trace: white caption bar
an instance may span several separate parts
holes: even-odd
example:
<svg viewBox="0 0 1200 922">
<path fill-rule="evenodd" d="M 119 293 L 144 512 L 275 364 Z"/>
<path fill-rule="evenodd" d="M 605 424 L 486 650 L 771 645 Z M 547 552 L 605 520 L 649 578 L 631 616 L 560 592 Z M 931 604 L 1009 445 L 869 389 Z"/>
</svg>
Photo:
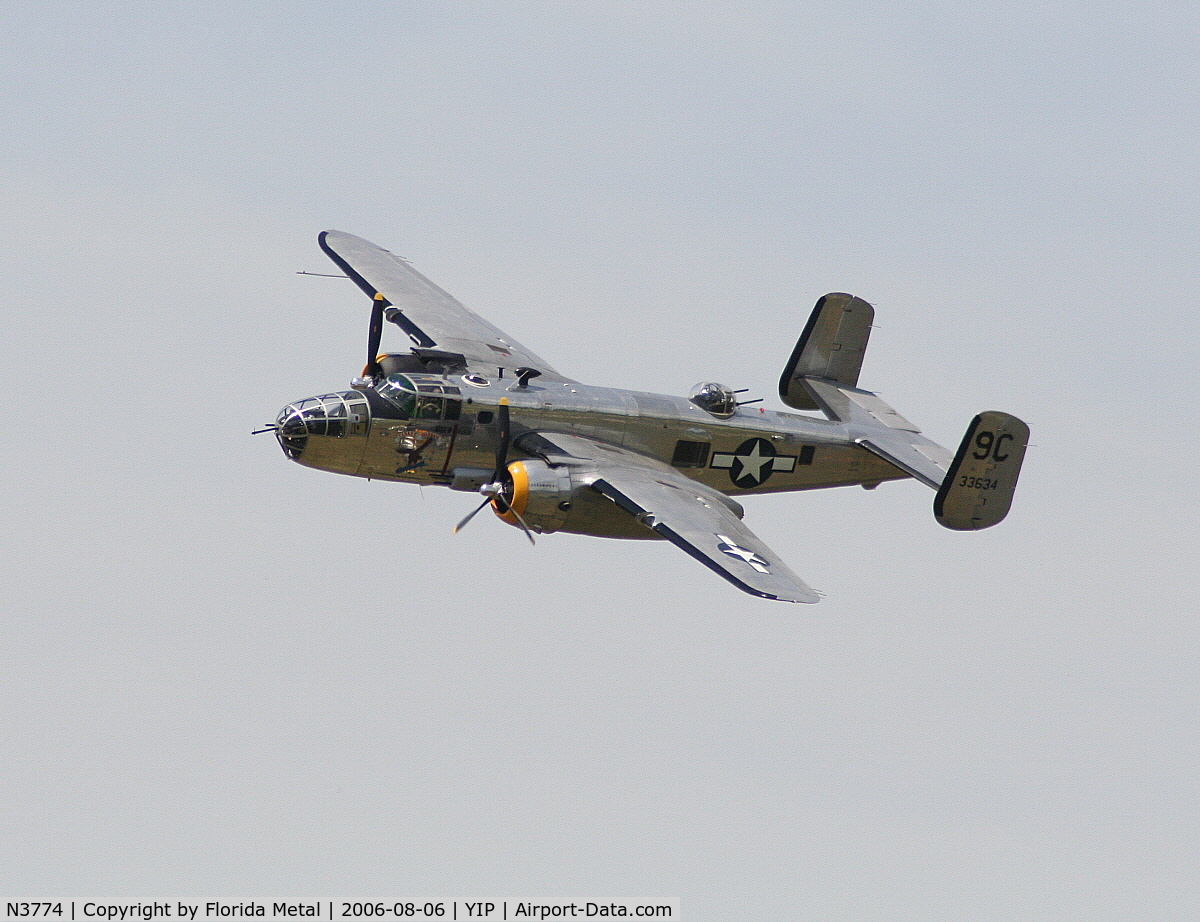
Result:
<svg viewBox="0 0 1200 922">
<path fill-rule="evenodd" d="M 680 900 L 512 899 L 418 899 L 402 896 L 398 899 L 304 900 L 129 900 L 95 899 L 51 901 L 6 901 L 1 919 L 29 922 L 157 922 L 162 919 L 183 922 L 235 922 L 239 920 L 307 920 L 331 922 L 393 922 L 400 920 L 434 920 L 438 922 L 509 922 L 522 922 L 575 919 L 606 919 L 681 920 Z"/>
</svg>

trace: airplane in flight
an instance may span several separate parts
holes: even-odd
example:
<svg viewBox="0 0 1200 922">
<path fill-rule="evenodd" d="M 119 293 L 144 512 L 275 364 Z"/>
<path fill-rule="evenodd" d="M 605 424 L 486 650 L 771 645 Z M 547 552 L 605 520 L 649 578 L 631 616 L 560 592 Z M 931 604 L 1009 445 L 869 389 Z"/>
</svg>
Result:
<svg viewBox="0 0 1200 922">
<path fill-rule="evenodd" d="M 934 518 L 950 530 L 979 530 L 999 523 L 1009 510 L 1029 437 L 1027 424 L 1006 412 L 988 411 L 975 416 L 954 454 L 922 435 L 921 430 L 857 382 L 875 313 L 870 303 L 848 294 L 832 293 L 820 298 L 780 375 L 779 398 L 793 410 L 821 412 L 824 417 L 748 406 L 731 387 L 710 381 L 696 386 L 687 398 L 583 384 L 570 378 L 423 277 L 405 260 L 361 238 L 333 230 L 319 234 L 321 250 L 372 300 L 366 367 L 346 390 L 289 403 L 270 427 L 288 458 L 308 467 L 371 479 L 445 487 L 482 496 L 482 502 L 455 527 L 459 530 L 485 507 L 529 536 L 561 532 L 625 539 L 666 539 L 745 592 L 767 599 L 811 603 L 821 598 L 743 523 L 742 496 L 856 485 L 872 490 L 884 481 L 914 478 L 935 490 Z M 408 352 L 379 354 L 384 322 L 398 326 L 413 342 Z"/>
</svg>

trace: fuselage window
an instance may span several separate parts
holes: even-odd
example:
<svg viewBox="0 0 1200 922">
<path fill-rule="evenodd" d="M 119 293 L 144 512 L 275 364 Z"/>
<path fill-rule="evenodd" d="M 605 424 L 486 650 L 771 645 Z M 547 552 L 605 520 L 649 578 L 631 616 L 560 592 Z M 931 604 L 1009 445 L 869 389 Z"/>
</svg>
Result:
<svg viewBox="0 0 1200 922">
<path fill-rule="evenodd" d="M 344 437 L 345 431 L 347 410 L 346 405 L 340 396 L 333 395 L 322 398 L 324 403 L 328 420 L 327 427 L 327 436 Z"/>
<path fill-rule="evenodd" d="M 691 468 L 702 468 L 707 465 L 710 447 L 710 443 L 679 440 L 676 444 L 671 464 L 676 467 Z"/>
</svg>

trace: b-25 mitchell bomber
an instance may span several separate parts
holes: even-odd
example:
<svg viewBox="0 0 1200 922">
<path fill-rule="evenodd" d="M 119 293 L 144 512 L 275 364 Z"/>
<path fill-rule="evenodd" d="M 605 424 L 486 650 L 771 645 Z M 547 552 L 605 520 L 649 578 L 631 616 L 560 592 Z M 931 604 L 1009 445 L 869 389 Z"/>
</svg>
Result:
<svg viewBox="0 0 1200 922">
<path fill-rule="evenodd" d="M 349 390 L 301 400 L 284 407 L 271 427 L 287 457 L 305 466 L 371 479 L 439 486 L 482 495 L 482 502 L 457 525 L 456 532 L 485 507 L 527 535 L 566 532 L 610 538 L 668 540 L 742 590 L 765 599 L 811 603 L 821 598 L 745 525 L 739 496 L 855 485 L 871 489 L 882 482 L 912 477 L 935 490 L 934 518 L 950 530 L 978 530 L 1000 523 L 1010 508 L 1030 430 L 1013 415 L 991 410 L 975 416 L 954 455 L 857 382 L 875 313 L 870 303 L 847 294 L 833 293 L 820 298 L 783 370 L 778 388 L 782 402 L 795 410 L 823 412 L 824 417 L 748 407 L 727 385 L 703 382 L 684 398 L 582 384 L 556 371 L 549 363 L 468 309 L 390 252 L 352 235 L 329 230 L 319 235 L 321 249 L 372 300 L 366 366 Z M 379 354 L 384 322 L 398 326 L 413 343 L 408 352 Z"/>
</svg>

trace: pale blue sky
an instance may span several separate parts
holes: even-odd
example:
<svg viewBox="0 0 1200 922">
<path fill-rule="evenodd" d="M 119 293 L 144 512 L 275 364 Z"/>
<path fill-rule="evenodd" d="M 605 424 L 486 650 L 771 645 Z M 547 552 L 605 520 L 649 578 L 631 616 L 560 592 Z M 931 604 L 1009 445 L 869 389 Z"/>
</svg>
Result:
<svg viewBox="0 0 1200 922">
<path fill-rule="evenodd" d="M 0 877 L 38 894 L 337 895 L 393 893 L 679 897 L 688 919 L 1195 919 L 1200 812 L 1195 460 L 1200 12 L 1182 3 L 742 3 L 6 3 L 0 13 L 4 310 L 10 345 L 0 372 L 15 417 L 0 445 L 5 501 L 5 668 L 0 674 Z M 452 537 L 470 497 L 320 474 L 288 463 L 270 437 L 248 435 L 291 399 L 341 388 L 363 363 L 367 302 L 351 284 L 293 274 L 329 270 L 315 235 L 334 226 L 396 250 L 465 303 L 579 380 L 681 394 L 698 379 L 717 379 L 767 398 L 817 296 L 847 289 L 875 303 L 878 321 L 861 380 L 950 448 L 976 410 L 1007 409 L 1030 422 L 1034 441 L 1010 519 L 986 534 L 949 534 L 932 521 L 932 492 L 914 483 L 749 500 L 747 522 L 827 599 L 813 608 L 745 597 L 671 547 L 551 535 L 537 545 L 487 517 Z"/>
</svg>

